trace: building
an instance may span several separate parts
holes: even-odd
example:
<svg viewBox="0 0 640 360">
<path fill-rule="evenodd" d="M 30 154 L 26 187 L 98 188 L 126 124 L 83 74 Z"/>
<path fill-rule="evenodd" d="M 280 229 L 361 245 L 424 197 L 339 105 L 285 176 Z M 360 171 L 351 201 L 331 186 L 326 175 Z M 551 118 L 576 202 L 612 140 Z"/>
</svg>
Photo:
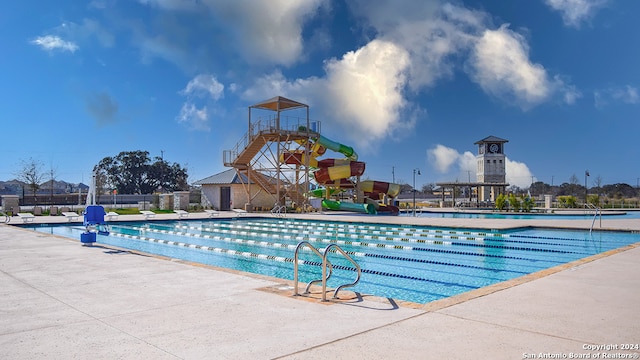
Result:
<svg viewBox="0 0 640 360">
<path fill-rule="evenodd" d="M 235 208 L 240 209 L 244 209 L 249 202 L 249 194 L 251 197 L 251 202 L 255 208 L 271 209 L 274 205 L 274 201 L 272 196 L 264 191 L 258 186 L 249 187 L 249 180 L 247 176 L 233 169 L 229 169 L 220 173 L 216 174 L 195 182 L 194 185 L 201 185 L 201 199 L 203 205 L 212 207 L 218 210 L 227 211 Z"/>
<path fill-rule="evenodd" d="M 498 194 L 503 193 L 508 185 L 506 182 L 506 158 L 504 152 L 504 144 L 509 141 L 494 136 L 490 136 L 473 143 L 478 145 L 478 153 L 476 157 L 477 161 L 477 171 L 476 175 L 478 184 L 484 184 L 478 188 L 478 197 L 479 201 L 495 201 Z"/>
<path fill-rule="evenodd" d="M 489 136 L 474 143 L 478 147 L 476 177 L 476 182 L 450 182 L 436 183 L 436 185 L 441 187 L 442 199 L 443 205 L 445 201 L 445 194 L 449 193 L 452 194 L 452 202 L 455 207 L 458 203 L 455 197 L 458 192 L 458 188 L 464 189 L 468 189 L 468 204 L 472 206 L 473 200 L 472 195 L 475 194 L 475 206 L 480 206 L 481 203 L 485 204 L 494 203 L 499 194 L 506 193 L 506 189 L 509 185 L 506 181 L 506 157 L 504 151 L 504 145 L 508 140 L 493 136 Z"/>
</svg>

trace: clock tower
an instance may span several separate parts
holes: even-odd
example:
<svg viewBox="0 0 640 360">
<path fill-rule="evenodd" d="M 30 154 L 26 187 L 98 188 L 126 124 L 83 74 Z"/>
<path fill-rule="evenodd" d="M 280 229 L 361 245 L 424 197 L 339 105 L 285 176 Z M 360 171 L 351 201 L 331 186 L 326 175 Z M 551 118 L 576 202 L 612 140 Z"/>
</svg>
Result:
<svg viewBox="0 0 640 360">
<path fill-rule="evenodd" d="M 477 161 L 477 182 L 485 184 L 479 188 L 478 196 L 480 201 L 495 201 L 498 191 L 502 188 L 498 184 L 502 185 L 506 183 L 506 160 L 504 152 L 504 144 L 509 141 L 494 136 L 490 136 L 476 142 L 478 146 L 478 153 L 476 157 Z M 497 184 L 493 187 L 491 184 Z"/>
</svg>

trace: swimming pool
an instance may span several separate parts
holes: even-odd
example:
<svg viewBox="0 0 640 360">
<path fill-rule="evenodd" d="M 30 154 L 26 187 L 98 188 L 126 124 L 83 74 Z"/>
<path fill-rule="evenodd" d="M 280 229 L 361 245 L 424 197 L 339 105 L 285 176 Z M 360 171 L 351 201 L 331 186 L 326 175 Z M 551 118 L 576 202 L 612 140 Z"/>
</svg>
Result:
<svg viewBox="0 0 640 360">
<path fill-rule="evenodd" d="M 322 249 L 332 243 L 339 244 L 362 268 L 362 278 L 356 286 L 350 289 L 361 293 L 419 303 L 425 303 L 459 294 L 640 241 L 640 234 L 632 233 L 534 229 L 529 228 L 504 231 L 380 224 L 262 218 L 229 219 L 140 222 L 112 222 L 110 236 L 97 235 L 98 243 L 211 265 L 285 279 L 293 279 L 294 248 L 301 241 L 309 241 L 314 247 Z M 329 288 L 353 281 L 355 277 L 353 265 L 337 254 L 330 254 L 329 259 L 334 267 L 334 273 L 328 283 Z M 300 256 L 299 276 L 301 283 L 320 278 L 322 261 L 312 251 L 302 251 Z M 35 230 L 77 239 L 85 229 L 79 225 L 29 225 Z"/>
<path fill-rule="evenodd" d="M 489 212 L 485 213 L 475 212 L 462 210 L 460 211 L 443 212 L 435 211 L 420 211 L 416 212 L 416 217 L 439 218 L 458 218 L 505 219 L 524 219 L 528 220 L 535 219 L 558 220 L 590 220 L 594 218 L 593 210 L 584 214 L 579 212 L 570 214 L 550 213 L 543 213 L 539 214 L 531 213 L 493 213 Z M 640 219 L 640 211 L 636 210 L 621 210 L 619 211 L 605 211 L 602 217 L 608 219 Z M 404 211 L 399 216 L 413 216 L 413 211 Z"/>
</svg>

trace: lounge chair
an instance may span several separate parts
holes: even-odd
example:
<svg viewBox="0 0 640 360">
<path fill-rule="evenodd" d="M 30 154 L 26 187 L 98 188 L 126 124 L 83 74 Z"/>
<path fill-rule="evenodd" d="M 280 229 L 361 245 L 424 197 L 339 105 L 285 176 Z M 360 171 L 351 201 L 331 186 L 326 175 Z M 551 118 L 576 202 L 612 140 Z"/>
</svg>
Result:
<svg viewBox="0 0 640 360">
<path fill-rule="evenodd" d="M 54 206 L 51 206 L 49 215 L 52 216 L 57 216 L 58 214 L 58 207 Z"/>
<path fill-rule="evenodd" d="M 31 222 L 33 222 L 35 217 L 32 213 L 17 213 L 17 216 L 22 219 L 24 223 Z"/>
<path fill-rule="evenodd" d="M 62 215 L 66 218 L 67 218 L 69 222 L 73 221 L 78 220 L 79 216 L 77 213 L 73 212 L 62 212 Z"/>
<path fill-rule="evenodd" d="M 107 221 L 113 220 L 113 218 L 117 218 L 119 215 L 118 213 L 111 211 L 113 212 L 107 212 L 105 215 L 107 219 Z"/>
<path fill-rule="evenodd" d="M 153 218 L 157 215 L 154 212 L 146 210 L 142 210 L 139 212 L 144 215 L 145 219 Z"/>
<path fill-rule="evenodd" d="M 236 213 L 240 216 L 243 216 L 249 214 L 246 210 L 240 209 L 231 209 L 232 211 Z"/>
<path fill-rule="evenodd" d="M 210 218 L 211 217 L 218 216 L 219 214 L 219 212 L 215 210 L 209 209 L 205 209 L 204 212 L 208 214 Z"/>
<path fill-rule="evenodd" d="M 178 215 L 179 219 L 182 219 L 189 216 L 189 212 L 188 212 L 184 210 L 174 210 L 174 214 L 175 213 Z"/>
<path fill-rule="evenodd" d="M 33 210 L 33 214 L 36 216 L 38 216 L 42 215 L 42 207 L 38 206 L 35 206 Z"/>
</svg>

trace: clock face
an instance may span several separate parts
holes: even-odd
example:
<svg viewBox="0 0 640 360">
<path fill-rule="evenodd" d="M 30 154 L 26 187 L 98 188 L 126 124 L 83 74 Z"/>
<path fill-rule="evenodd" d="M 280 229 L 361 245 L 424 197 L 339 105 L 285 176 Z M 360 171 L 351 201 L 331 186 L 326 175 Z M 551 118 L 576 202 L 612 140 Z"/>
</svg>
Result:
<svg viewBox="0 0 640 360">
<path fill-rule="evenodd" d="M 484 154 L 485 146 L 484 144 L 483 144 L 479 146 L 479 154 Z"/>
<path fill-rule="evenodd" d="M 499 146 L 496 144 L 491 144 L 489 148 L 490 152 L 493 153 L 497 153 L 499 149 Z"/>
</svg>

